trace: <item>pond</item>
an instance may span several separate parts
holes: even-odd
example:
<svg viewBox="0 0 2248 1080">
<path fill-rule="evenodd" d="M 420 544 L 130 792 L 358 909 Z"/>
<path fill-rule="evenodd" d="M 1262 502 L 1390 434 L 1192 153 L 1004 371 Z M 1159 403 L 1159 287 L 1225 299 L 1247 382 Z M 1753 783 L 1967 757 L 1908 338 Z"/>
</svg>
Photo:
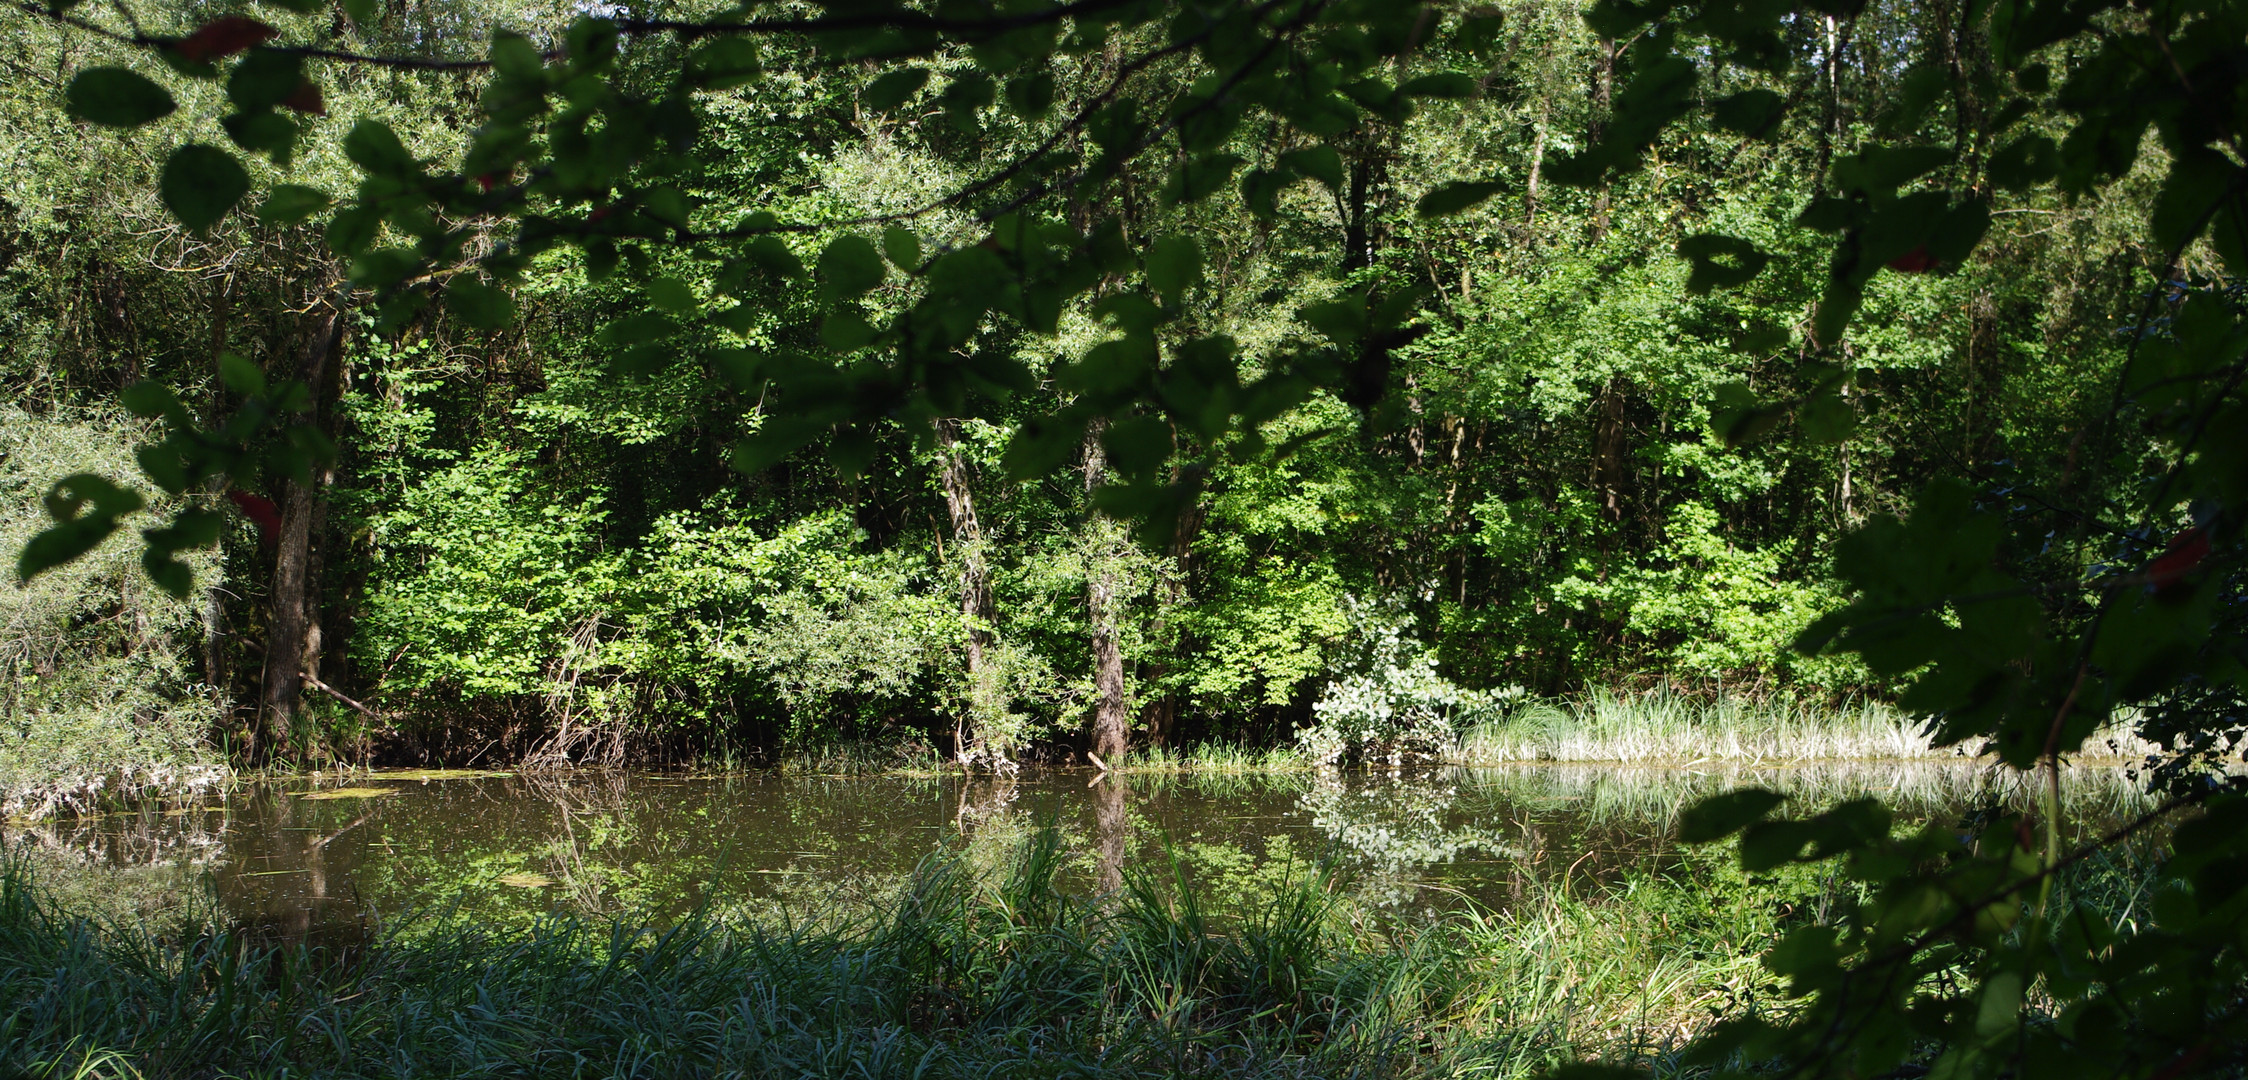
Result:
<svg viewBox="0 0 2248 1080">
<path fill-rule="evenodd" d="M 2021 779 L 1974 764 L 1913 762 L 1716 770 L 1554 766 L 1412 773 L 1108 774 L 1057 772 L 999 779 L 952 774 L 862 776 L 390 773 L 243 785 L 208 803 L 7 828 L 7 843 L 77 904 L 115 917 L 212 907 L 227 920 L 293 937 L 355 936 L 380 919 L 406 925 L 448 913 L 493 926 L 518 925 L 547 914 L 671 918 L 697 907 L 730 916 L 805 919 L 880 908 L 927 859 L 956 859 L 978 873 L 996 872 L 1029 835 L 1050 822 L 1061 836 L 1063 890 L 1096 897 L 1141 874 L 1181 883 L 1220 904 L 1327 867 L 1334 883 L 1370 909 L 1409 919 L 1471 904 L 1503 909 L 1535 881 L 1596 882 L 1678 858 L 1672 827 L 1678 810 L 1704 794 L 1750 783 L 1777 788 L 1811 808 L 1864 792 L 1881 796 L 1908 818 L 1957 817 L 1979 804 L 2022 802 Z M 2094 826 L 2146 805 L 2119 769 L 2078 768 L 2065 779 L 2074 818 Z"/>
</svg>

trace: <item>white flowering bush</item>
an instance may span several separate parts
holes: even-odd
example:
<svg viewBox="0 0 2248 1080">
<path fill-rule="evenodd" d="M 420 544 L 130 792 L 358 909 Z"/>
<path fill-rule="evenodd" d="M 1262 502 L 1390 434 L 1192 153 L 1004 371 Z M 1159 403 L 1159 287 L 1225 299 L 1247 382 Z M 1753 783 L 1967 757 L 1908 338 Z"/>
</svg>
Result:
<svg viewBox="0 0 2248 1080">
<path fill-rule="evenodd" d="M 1338 652 L 1331 679 L 1313 705 L 1314 722 L 1297 734 L 1298 745 L 1319 765 L 1382 764 L 1393 766 L 1442 760 L 1454 746 L 1459 730 L 1496 712 L 1515 692 L 1486 692 L 1460 686 L 1441 675 L 1428 648 L 1410 633 L 1409 619 L 1400 611 L 1346 599 L 1352 630 Z"/>
</svg>

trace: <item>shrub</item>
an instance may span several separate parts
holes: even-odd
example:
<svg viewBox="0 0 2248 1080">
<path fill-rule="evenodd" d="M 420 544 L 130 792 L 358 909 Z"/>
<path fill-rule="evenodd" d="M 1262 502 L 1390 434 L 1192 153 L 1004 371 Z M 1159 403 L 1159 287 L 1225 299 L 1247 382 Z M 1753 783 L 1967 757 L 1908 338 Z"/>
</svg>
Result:
<svg viewBox="0 0 2248 1080">
<path fill-rule="evenodd" d="M 110 797 L 177 793 L 216 782 L 224 772 L 205 744 L 226 704 L 196 678 L 193 661 L 204 627 L 196 601 L 173 598 L 152 585 L 138 564 L 138 546 L 113 538 L 79 560 L 46 572 L 23 587 L 0 591 L 0 816 L 39 817 L 63 810 L 85 810 Z M 51 523 L 40 501 L 53 481 L 71 472 L 92 471 L 115 477 L 137 475 L 131 447 L 145 433 L 131 423 L 100 416 L 36 417 L 12 407 L 0 409 L 0 550 L 20 551 L 28 538 Z M 218 560 L 212 551 L 184 552 L 200 584 L 217 587 Z M 155 512 L 169 514 L 174 501 L 144 490 Z"/>
</svg>

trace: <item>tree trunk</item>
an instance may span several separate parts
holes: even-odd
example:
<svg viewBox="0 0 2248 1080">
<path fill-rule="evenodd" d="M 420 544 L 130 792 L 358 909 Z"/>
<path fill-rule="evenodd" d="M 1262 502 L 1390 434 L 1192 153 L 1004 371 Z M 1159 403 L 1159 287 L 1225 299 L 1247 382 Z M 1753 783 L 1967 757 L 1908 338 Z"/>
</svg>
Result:
<svg viewBox="0 0 2248 1080">
<path fill-rule="evenodd" d="M 1604 38 L 1599 41 L 1599 63 L 1595 73 L 1592 105 L 1591 142 L 1597 145 L 1604 137 L 1613 95 L 1613 87 L 1618 47 L 1613 40 Z M 1610 185 L 1604 180 L 1597 189 L 1593 201 L 1592 239 L 1596 243 L 1605 238 L 1610 226 Z"/>
<path fill-rule="evenodd" d="M 985 704 L 983 680 L 990 637 L 989 629 L 990 603 L 988 573 L 981 530 L 976 515 L 967 461 L 957 442 L 957 420 L 938 420 L 934 425 L 943 454 L 940 466 L 940 477 L 956 546 L 960 553 L 959 606 L 965 632 L 963 643 L 965 672 L 969 689 L 969 709 Z M 968 739 L 975 734 L 956 717 L 953 754 L 963 761 Z"/>
<path fill-rule="evenodd" d="M 1625 390 L 1620 378 L 1611 376 L 1603 386 L 1596 400 L 1596 411 L 1592 484 L 1603 517 L 1611 522 L 1621 522 L 1623 514 L 1625 464 L 1627 453 L 1627 433 L 1625 429 Z"/>
<path fill-rule="evenodd" d="M 1117 762 L 1127 749 L 1128 712 L 1118 627 L 1116 563 L 1103 537 L 1097 549 L 1088 552 L 1087 595 L 1096 696 L 1089 732 L 1092 752 L 1104 761 Z M 1085 448 L 1084 480 L 1088 503 L 1105 470 L 1105 458 L 1099 439 L 1106 424 L 1096 423 L 1089 428 Z M 1098 510 L 1091 510 L 1088 525 L 1098 531 L 1106 523 Z"/>
<path fill-rule="evenodd" d="M 316 574 L 313 547 L 316 525 L 326 516 L 320 489 L 329 475 L 325 468 L 315 468 L 310 483 L 284 480 L 280 511 L 281 519 L 271 589 L 261 713 L 265 745 L 256 752 L 269 761 L 295 740 L 305 665 L 311 650 L 317 650 Z M 344 330 L 339 308 L 328 304 L 308 336 L 297 375 L 311 391 L 314 404 L 311 421 L 325 429 L 335 366 Z"/>
<path fill-rule="evenodd" d="M 1546 149 L 1547 135 L 1547 119 L 1542 109 L 1540 118 L 1536 125 L 1524 197 L 1525 211 L 1525 225 L 1534 227 L 1537 221 L 1542 171 L 1542 160 Z"/>
</svg>

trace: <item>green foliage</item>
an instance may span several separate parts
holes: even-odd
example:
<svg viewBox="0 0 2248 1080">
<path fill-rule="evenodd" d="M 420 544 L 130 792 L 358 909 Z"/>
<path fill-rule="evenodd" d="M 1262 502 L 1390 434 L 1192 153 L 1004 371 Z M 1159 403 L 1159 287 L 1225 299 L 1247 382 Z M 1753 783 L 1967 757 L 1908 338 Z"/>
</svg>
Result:
<svg viewBox="0 0 2248 1080">
<path fill-rule="evenodd" d="M 1089 635 L 1129 637 L 1139 686 L 1197 690 L 1207 726 L 1240 701 L 1308 701 L 1337 596 L 1400 598 L 1445 662 L 1406 664 L 1408 731 L 1430 728 L 1425 701 L 1511 683 L 1556 689 L 1621 675 L 1765 675 L 1835 689 L 1896 687 L 1941 743 L 1989 750 L 2014 769 L 2056 765 L 2124 712 L 2169 751 L 2153 778 L 2228 815 L 2218 762 L 2238 749 L 2243 461 L 2239 284 L 2247 275 L 2237 6 L 1998 3 L 1941 13 L 1905 5 L 1750 9 L 1660 0 L 1520 13 L 1521 33 L 1496 34 L 1480 12 L 1406 4 L 1059 7 L 998 17 L 876 8 L 843 24 L 683 24 L 557 11 L 551 53 L 510 32 L 464 40 L 439 18 L 373 41 L 370 20 L 219 18 L 153 37 L 105 12 L 16 14 L 84 64 L 63 105 L 102 124 L 147 121 L 148 154 L 93 182 L 50 157 L 23 221 L 70 221 L 56 192 L 150 191 L 197 240 L 252 250 L 230 210 L 299 159 L 316 187 L 262 199 L 298 242 L 344 268 L 377 333 L 475 353 L 425 417 L 432 438 L 370 465 L 368 521 L 406 514 L 369 552 L 369 626 L 435 645 L 430 680 L 520 697 L 563 683 L 664 515 L 717 504 L 753 517 L 762 538 L 847 509 L 854 562 L 777 583 L 772 614 L 809 697 L 900 694 L 906 664 L 982 621 L 1053 674 L 1049 723 L 1083 706 Z M 1923 1064 L 1951 1077 L 2092 1068 L 2123 1076 L 2237 1066 L 2238 941 L 2224 835 L 2175 860 L 2157 917 L 2110 940 L 2052 895 L 2063 867 L 2059 794 L 2036 830 L 1898 835 L 1870 804 L 1746 825 L 1741 854 L 1756 869 L 1838 858 L 1869 898 L 1845 920 L 1797 929 L 1771 958 L 1802 1000 L 1711 1041 L 1710 1064 L 1863 1076 Z M 173 430 L 144 469 L 168 493 L 223 476 L 298 475 L 325 447 L 269 429 L 295 407 L 279 380 L 221 362 L 226 387 L 257 409 L 136 392 Z M 273 39 L 488 62 L 430 123 L 379 99 L 311 135 L 277 110 L 357 91 L 349 64 L 307 63 Z M 114 480 L 53 490 L 55 528 L 24 568 L 94 557 L 128 510 Z M 949 421 L 972 421 L 1006 443 L 943 487 L 949 539 L 918 464 Z M 489 463 L 547 456 L 604 478 L 544 492 Z M 996 613 L 986 620 L 966 575 L 935 583 L 946 541 L 982 553 Z M 158 581 L 208 528 L 200 518 L 149 531 Z M 56 317 L 24 286 L 8 312 L 48 343 L 80 340 Z M 754 476 L 648 475 L 653 454 L 711 462 L 722 452 Z M 165 364 L 168 385 L 203 387 L 224 344 Z M 465 348 L 453 327 L 500 326 L 511 294 L 522 337 Z M 157 94 L 122 74 L 135 53 L 177 60 Z M 1398 714 L 1390 691 L 1353 682 L 1352 717 Z M 997 526 L 970 531 L 954 502 L 965 489 Z M 860 607 L 912 629 L 890 641 L 856 618 Z M 1066 601 L 1129 582 L 1121 605 Z M 921 701 L 975 699 L 931 678 Z M 1099 55 L 1104 79 L 1060 77 Z M 1135 548 L 1103 515 L 1143 525 Z M 479 521 L 525 538 L 478 541 Z"/>
<path fill-rule="evenodd" d="M 196 648 L 207 631 L 201 598 L 176 597 L 154 587 L 131 550 L 108 544 L 6 592 L 0 608 L 0 814 L 34 819 L 63 809 L 87 811 L 133 798 L 191 793 L 222 778 L 225 771 L 205 744 L 221 708 L 198 671 Z M 47 522 L 57 495 L 40 500 L 58 469 L 127 468 L 131 443 L 146 433 L 139 425 L 109 417 L 36 418 L 11 407 L 0 418 L 0 542 L 33 550 L 34 532 Z M 216 560 L 200 550 L 188 557 L 207 576 Z M 173 500 L 157 496 L 157 509 L 171 511 Z"/>
<path fill-rule="evenodd" d="M 445 682 L 473 695 L 537 693 L 546 689 L 550 663 L 570 663 L 573 642 L 596 640 L 601 619 L 615 604 L 624 569 L 617 557 L 600 553 L 596 529 L 604 516 L 597 499 L 558 498 L 535 487 L 525 456 L 493 448 L 427 474 L 401 491 L 394 507 L 370 518 L 366 526 L 385 552 L 383 582 L 370 596 L 359 645 L 369 663 L 388 664 L 397 687 L 410 692 Z"/>
</svg>

